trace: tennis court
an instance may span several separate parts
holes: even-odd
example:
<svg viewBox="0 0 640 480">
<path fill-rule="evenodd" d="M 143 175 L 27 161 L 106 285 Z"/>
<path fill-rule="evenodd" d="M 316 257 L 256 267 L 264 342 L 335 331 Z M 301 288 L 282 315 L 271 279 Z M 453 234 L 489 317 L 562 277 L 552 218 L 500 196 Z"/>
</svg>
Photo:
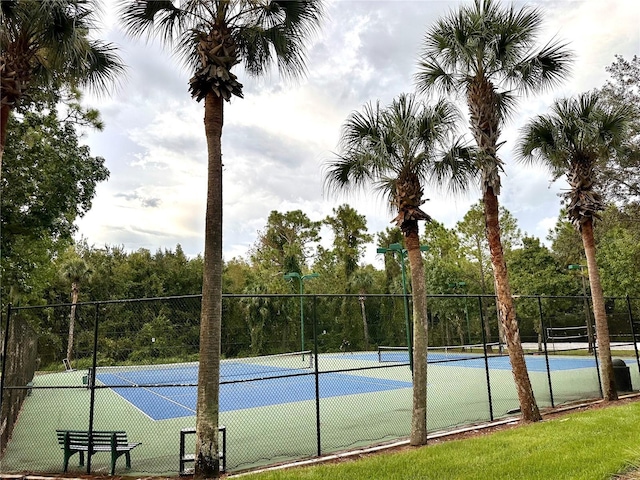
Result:
<svg viewBox="0 0 640 480">
<path fill-rule="evenodd" d="M 116 373 L 97 373 L 96 379 L 104 385 L 110 386 L 116 393 L 154 420 L 196 415 L 197 389 L 196 385 L 198 372 L 197 365 L 188 367 L 183 367 L 177 372 L 169 368 Z M 255 376 L 254 365 L 246 364 L 241 368 L 247 372 L 238 375 L 245 380 L 220 384 L 219 410 L 223 412 L 314 400 L 316 396 L 315 377 L 308 373 L 293 373 L 291 369 L 282 369 L 270 368 L 259 380 Z M 410 382 L 339 373 L 327 373 L 319 377 L 319 389 L 320 399 L 412 387 Z M 177 386 L 160 386 L 169 377 L 174 381 L 193 385 Z M 238 363 L 233 364 L 233 372 L 236 377 Z M 149 385 L 142 388 L 131 388 L 135 385 Z M 223 363 L 222 374 L 229 368 Z"/>
<path fill-rule="evenodd" d="M 313 356 L 310 352 L 296 353 L 225 361 L 221 362 L 220 413 L 275 405 L 314 400 L 316 396 L 315 376 L 310 374 L 313 367 Z M 96 373 L 96 380 L 103 386 L 107 386 L 154 421 L 195 415 L 197 395 L 198 365 L 193 363 L 174 366 L 123 367 L 103 368 Z M 368 376 L 361 371 L 345 373 L 331 372 L 320 375 L 318 381 L 318 394 L 321 399 L 407 388 L 411 388 L 410 378 L 406 381 Z M 445 366 L 477 369 L 510 370 L 509 357 L 503 354 L 489 354 L 485 359 L 483 351 L 465 351 L 456 346 L 448 350 L 435 349 L 429 353 L 428 362 Z M 379 353 L 370 352 L 324 355 L 321 362 L 328 368 L 345 363 L 362 368 L 365 364 L 388 363 L 404 364 L 408 362 L 408 348 L 380 347 Z M 529 372 L 547 372 L 547 363 L 551 371 L 594 369 L 596 364 L 594 358 L 527 356 L 526 361 Z"/>
<path fill-rule="evenodd" d="M 319 444 L 323 454 L 407 437 L 410 429 L 412 394 L 411 373 L 406 363 L 408 353 L 394 352 L 394 360 L 380 362 L 379 352 L 323 353 L 316 358 L 307 353 L 288 357 L 259 357 L 221 361 L 220 422 L 227 427 L 227 466 L 232 471 L 317 455 Z M 96 377 L 94 430 L 125 429 L 131 440 L 143 442 L 132 454 L 132 471 L 124 471 L 121 465 L 116 473 L 132 475 L 175 475 L 178 471 L 178 449 L 180 428 L 195 426 L 197 364 L 99 368 Z M 496 354 L 487 357 L 488 375 L 485 369 L 485 358 L 476 351 L 459 352 L 454 349 L 442 357 L 431 352 L 428 376 L 428 428 L 433 431 L 500 418 L 519 406 L 507 356 Z M 32 393 L 27 399 L 2 461 L 2 471 L 22 471 L 59 472 L 63 456 L 55 440 L 55 429 L 87 429 L 90 412 L 90 389 L 81 386 L 85 371 L 36 375 Z M 600 396 L 594 359 L 586 357 L 551 356 L 547 373 L 545 356 L 529 355 L 527 361 L 536 398 L 540 407 L 551 406 L 549 375 L 552 381 L 555 404 Z M 91 470 L 98 474 L 109 468 L 107 455 L 96 455 Z M 640 385 L 637 368 L 632 370 L 634 386 Z M 84 470 L 72 463 L 71 471 L 79 473 Z"/>
</svg>

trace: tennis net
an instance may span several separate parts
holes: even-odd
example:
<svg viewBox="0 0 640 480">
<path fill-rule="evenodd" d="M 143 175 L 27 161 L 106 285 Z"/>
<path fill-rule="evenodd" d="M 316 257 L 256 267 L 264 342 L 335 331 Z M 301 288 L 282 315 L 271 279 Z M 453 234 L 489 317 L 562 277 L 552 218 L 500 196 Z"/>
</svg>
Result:
<svg viewBox="0 0 640 480">
<path fill-rule="evenodd" d="M 428 363 L 440 363 L 454 361 L 460 361 L 480 358 L 484 358 L 485 354 L 485 344 L 469 344 L 467 345 L 436 346 L 428 347 L 427 354 L 427 359 Z M 397 347 L 393 346 L 378 346 L 378 359 L 380 363 L 388 362 L 405 363 L 409 363 L 409 351 L 408 347 L 402 346 Z M 500 343 L 495 343 L 487 343 L 486 356 L 492 356 L 501 355 Z"/>
<path fill-rule="evenodd" d="M 97 367 L 95 378 L 105 386 L 116 386 L 120 387 L 137 386 L 195 386 L 198 382 L 198 362 L 152 365 Z M 226 359 L 222 359 L 220 363 L 220 377 L 221 383 L 228 383 L 286 376 L 305 372 L 313 368 L 313 356 L 311 351 L 303 351 L 272 355 Z"/>
</svg>

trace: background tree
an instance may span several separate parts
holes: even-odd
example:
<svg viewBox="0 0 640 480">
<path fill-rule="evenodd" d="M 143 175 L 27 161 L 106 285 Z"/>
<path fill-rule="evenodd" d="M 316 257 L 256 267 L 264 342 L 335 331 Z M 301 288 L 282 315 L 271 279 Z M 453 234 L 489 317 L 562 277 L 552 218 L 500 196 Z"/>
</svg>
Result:
<svg viewBox="0 0 640 480">
<path fill-rule="evenodd" d="M 494 282 L 489 281 L 490 277 L 488 272 L 492 270 L 491 253 L 486 232 L 486 226 L 482 201 L 472 205 L 461 221 L 456 223 L 456 230 L 460 238 L 462 249 L 476 271 L 475 275 L 479 282 L 480 288 L 479 292 L 485 295 L 495 292 Z M 506 262 L 508 260 L 510 253 L 514 247 L 519 245 L 521 237 L 521 232 L 517 225 L 517 221 L 505 207 L 499 206 L 499 217 L 501 241 Z M 491 316 L 485 313 L 484 318 L 485 338 L 487 342 L 492 343 L 492 333 L 490 321 Z M 498 319 L 498 329 L 502 335 L 502 329 L 500 319 Z"/>
<path fill-rule="evenodd" d="M 628 126 L 632 111 L 627 107 L 609 107 L 600 101 L 596 93 L 585 93 L 575 98 L 563 99 L 555 102 L 549 115 L 536 116 L 522 130 L 522 137 L 517 150 L 519 157 L 525 162 L 539 164 L 549 169 L 555 180 L 565 174 L 570 187 L 564 198 L 568 218 L 581 235 L 587 262 L 596 327 L 600 365 L 605 399 L 610 400 L 617 399 L 610 348 L 609 332 L 605 309 L 603 292 L 596 257 L 594 222 L 604 208 L 603 200 L 595 184 L 595 171 L 624 140 L 628 134 Z"/>
<path fill-rule="evenodd" d="M 395 293 L 402 293 L 401 270 L 400 259 L 393 255 L 384 255 L 385 287 L 384 293 L 388 294 Z M 387 227 L 385 231 L 376 233 L 376 245 L 382 248 L 386 248 L 391 244 L 403 242 L 403 235 L 401 230 L 396 227 Z"/>
<path fill-rule="evenodd" d="M 345 204 L 333 209 L 333 216 L 328 216 L 324 219 L 323 223 L 331 228 L 334 234 L 333 247 L 343 266 L 345 279 L 347 287 L 347 293 L 350 293 L 349 288 L 349 282 L 352 275 L 358 267 L 359 260 L 362 258 L 365 244 L 372 241 L 373 237 L 367 233 L 366 217 L 363 215 L 358 214 L 356 210 Z"/>
<path fill-rule="evenodd" d="M 374 285 L 374 277 L 371 266 L 367 266 L 370 268 L 363 268 L 356 270 L 349 280 L 347 287 L 348 291 L 352 291 L 357 292 L 360 306 L 362 322 L 364 346 L 364 350 L 368 350 L 370 345 L 369 329 L 366 311 L 366 294 L 369 293 Z"/>
<path fill-rule="evenodd" d="M 69 318 L 69 330 L 66 357 L 69 363 L 71 364 L 73 357 L 74 334 L 76 314 L 76 307 L 80 292 L 80 286 L 90 278 L 92 271 L 84 260 L 78 256 L 73 248 L 67 252 L 67 257 L 61 267 L 60 275 L 66 282 L 70 284 L 71 290 L 71 308 Z"/>
<path fill-rule="evenodd" d="M 269 215 L 265 229 L 259 234 L 251 253 L 252 262 L 256 263 L 269 270 L 274 274 L 284 274 L 290 272 L 296 272 L 301 273 L 303 268 L 314 254 L 316 245 L 320 240 L 321 221 L 311 221 L 307 215 L 300 210 L 296 210 L 283 213 L 274 210 Z"/>
<path fill-rule="evenodd" d="M 611 204 L 601 213 L 601 219 L 595 232 L 597 249 L 597 261 L 601 274 L 603 290 L 608 296 L 640 296 L 640 273 L 637 268 L 640 263 L 640 203 L 630 203 L 619 208 Z"/>
<path fill-rule="evenodd" d="M 460 242 L 455 230 L 446 228 L 443 224 L 434 221 L 426 224 L 422 237 L 421 244 L 430 247 L 424 254 L 425 261 L 426 279 L 429 292 L 437 294 L 463 294 L 469 292 L 471 273 L 470 264 L 461 247 Z M 465 321 L 468 317 L 468 301 L 457 298 L 439 298 L 432 300 L 430 308 L 432 325 L 436 324 L 433 319 L 441 319 L 435 329 L 431 328 L 430 339 L 430 345 L 450 345 L 454 343 L 470 343 L 470 327 Z M 470 290 L 478 292 L 477 288 Z"/>
<path fill-rule="evenodd" d="M 0 243 L 2 278 L 2 303 L 6 305 L 9 291 L 13 291 L 12 303 L 35 301 L 41 303 L 49 282 L 58 275 L 52 269 L 51 259 L 66 249 L 72 242 L 72 236 L 76 230 L 75 221 L 89 211 L 99 183 L 105 181 L 109 175 L 104 158 L 92 156 L 88 147 L 81 144 L 74 119 L 62 118 L 58 113 L 58 104 L 53 100 L 35 102 L 19 116 L 10 116 L 8 125 L 3 125 L 7 133 L 7 143 L 4 155 L 4 169 L 0 184 L 0 216 L 2 224 Z M 85 123 L 91 124 L 90 118 Z"/>
<path fill-rule="evenodd" d="M 134 1 L 122 1 L 120 11 L 125 31 L 134 36 L 157 34 L 166 44 L 174 46 L 176 52 L 194 73 L 189 82 L 191 96 L 198 101 L 204 100 L 204 124 L 207 141 L 207 190 L 205 228 L 203 290 L 196 430 L 196 450 L 195 473 L 197 479 L 219 475 L 218 437 L 220 337 L 222 310 L 222 158 L 221 144 L 224 101 L 230 101 L 232 96 L 243 97 L 242 86 L 231 69 L 242 61 L 249 75 L 260 76 L 276 63 L 281 73 L 292 76 L 300 75 L 304 72 L 305 44 L 320 22 L 323 12 L 321 0 L 299 2 L 268 0 L 263 2 L 187 0 L 165 1 L 144 0 Z"/>
<path fill-rule="evenodd" d="M 635 55 L 630 61 L 619 55 L 615 55 L 616 60 L 606 70 L 612 76 L 599 91 L 599 99 L 612 108 L 626 107 L 634 110 L 630 119 L 628 136 L 623 142 L 617 152 L 612 153 L 607 160 L 595 173 L 597 177 L 597 182 L 606 193 L 607 198 L 623 204 L 631 202 L 640 202 L 640 57 Z"/>
<path fill-rule="evenodd" d="M 349 205 L 345 204 L 333 209 L 333 216 L 328 216 L 323 220 L 323 224 L 329 226 L 333 234 L 333 252 L 336 257 L 341 268 L 340 283 L 344 288 L 339 293 L 358 293 L 359 313 L 352 297 L 342 297 L 341 314 L 343 321 L 343 340 L 350 341 L 350 349 L 368 348 L 369 342 L 369 331 L 367 323 L 364 293 L 371 288 L 373 281 L 372 277 L 359 270 L 359 262 L 364 252 L 364 245 L 372 240 L 372 236 L 367 233 L 366 218 Z M 361 337 L 357 333 L 354 319 L 360 314 L 363 324 L 363 343 L 355 340 Z"/>
<path fill-rule="evenodd" d="M 551 251 L 561 265 L 567 266 L 573 263 L 578 264 L 584 256 L 584 250 L 579 232 L 574 227 L 571 222 L 567 220 L 567 216 L 566 209 L 562 208 L 555 226 L 550 230 L 547 238 L 551 243 Z"/>
<path fill-rule="evenodd" d="M 423 187 L 427 180 L 436 174 L 443 178 L 447 161 L 453 168 L 457 167 L 457 155 L 451 154 L 442 161 L 442 151 L 463 153 L 459 143 L 450 143 L 459 113 L 452 104 L 442 101 L 430 106 L 416 100 L 414 96 L 402 94 L 385 108 L 370 103 L 365 106 L 363 112 L 354 112 L 346 121 L 342 128 L 340 151 L 336 160 L 328 163 L 325 181 L 328 188 L 332 190 L 376 188 L 388 198 L 390 206 L 397 214 L 394 220 L 402 232 L 411 270 L 411 278 L 413 302 L 413 409 L 410 441 L 412 445 L 426 444 L 427 313 L 424 269 L 420 248 L 418 221 L 430 221 L 431 217 L 420 208 L 425 201 Z"/>
<path fill-rule="evenodd" d="M 548 248 L 541 243 L 540 239 L 533 237 L 525 236 L 522 240 L 522 247 L 516 249 L 511 253 L 508 263 L 514 295 L 549 295 L 553 296 L 565 295 L 572 290 L 573 281 L 567 273 L 567 265 L 559 263 Z M 519 303 L 518 314 L 521 331 L 535 332 L 537 335 L 538 351 L 542 351 L 543 333 L 538 304 L 530 299 Z"/>
<path fill-rule="evenodd" d="M 88 86 L 102 92 L 110 82 L 123 72 L 124 67 L 111 44 L 98 40 L 91 40 L 89 36 L 95 27 L 99 4 L 91 0 L 80 2 L 73 0 L 43 1 L 36 0 L 1 1 L 0 45 L 0 178 L 2 174 L 2 166 L 10 111 L 15 109 L 24 98 L 36 89 L 58 92 L 60 87 Z"/>
<path fill-rule="evenodd" d="M 449 95 L 460 94 L 465 95 L 469 112 L 470 128 L 479 150 L 478 165 L 481 176 L 480 184 L 485 212 L 486 232 L 491 254 L 500 320 L 506 337 L 512 369 L 520 403 L 523 420 L 538 422 L 541 418 L 532 390 L 522 349 L 500 234 L 498 199 L 500 193 L 502 162 L 498 155 L 501 128 L 512 111 L 519 96 L 544 90 L 565 78 L 571 57 L 563 44 L 552 41 L 540 50 L 533 49 L 541 29 L 542 15 L 539 10 L 526 6 L 518 10 L 513 7 L 505 7 L 496 0 L 475 0 L 472 5 L 460 7 L 435 23 L 426 34 L 416 76 L 419 92 L 439 91 Z"/>
</svg>

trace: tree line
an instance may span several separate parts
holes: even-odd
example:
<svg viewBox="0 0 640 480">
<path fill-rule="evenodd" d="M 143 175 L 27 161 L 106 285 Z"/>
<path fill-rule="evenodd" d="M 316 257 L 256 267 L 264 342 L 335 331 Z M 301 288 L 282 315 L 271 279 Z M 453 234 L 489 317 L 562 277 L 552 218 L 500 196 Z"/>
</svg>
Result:
<svg viewBox="0 0 640 480">
<path fill-rule="evenodd" d="M 222 356 L 229 357 L 300 351 L 299 310 L 296 298 L 267 298 L 271 295 L 298 295 L 299 283 L 284 278 L 285 273 L 318 274 L 317 278 L 305 282 L 305 294 L 350 295 L 337 299 L 322 298 L 321 329 L 324 333 L 320 351 L 337 351 L 342 341 L 348 340 L 353 350 L 366 350 L 381 345 L 407 345 L 402 302 L 403 286 L 401 257 L 390 253 L 379 254 L 376 266 L 363 261 L 364 248 L 372 242 L 381 249 L 402 241 L 402 233 L 397 227 L 370 234 L 364 217 L 346 203 L 334 209 L 333 214 L 315 222 L 300 210 L 285 212 L 273 211 L 246 258 L 233 258 L 223 265 L 223 293 L 241 297 L 224 299 L 225 317 L 222 327 Z M 179 244 L 173 249 L 127 251 L 123 246 L 96 247 L 82 240 L 61 253 L 51 264 L 50 275 L 36 290 L 41 294 L 32 303 L 45 305 L 89 301 L 189 296 L 201 293 L 203 257 L 187 257 Z M 188 299 L 165 302 L 169 311 L 143 306 L 112 308 L 100 318 L 100 345 L 106 364 L 152 362 L 183 355 L 182 360 L 196 358 L 199 339 L 198 324 L 199 300 Z M 423 253 L 426 289 L 432 295 L 495 295 L 480 203 L 475 204 L 452 229 L 434 221 L 426 225 L 419 241 L 429 249 Z M 514 295 L 581 296 L 585 271 L 570 270 L 567 265 L 585 263 L 576 247 L 580 239 L 568 222 L 559 219 L 548 246 L 539 239 L 522 233 L 510 211 L 501 208 L 505 253 Z M 634 283 L 633 264 L 639 247 L 637 242 L 627 242 L 618 236 L 621 230 L 640 236 L 638 228 L 624 212 L 612 206 L 604 212 L 598 235 L 598 250 L 604 288 L 608 297 L 640 296 L 640 287 Z M 55 315 L 33 318 L 42 333 L 41 349 L 43 365 L 60 366 L 60 358 L 90 357 L 93 339 L 93 316 L 79 320 L 75 342 L 69 309 L 57 309 Z M 462 300 L 442 299 L 429 306 L 430 345 L 480 343 L 482 338 L 475 299 L 470 299 L 471 329 L 466 325 Z M 577 326 L 584 323 L 581 301 L 573 300 L 565 307 L 547 310 L 545 315 L 559 318 L 557 325 Z M 539 331 L 535 306 L 518 305 L 521 334 L 527 341 L 537 341 Z M 487 301 L 485 337 L 490 341 L 499 341 L 495 306 Z M 320 226 L 329 226 L 330 239 L 322 241 Z M 165 338 L 164 344 L 150 345 L 150 338 Z M 628 280 L 620 281 L 620 271 L 630 271 Z M 396 295 L 385 303 L 377 295 Z M 413 285 L 408 280 L 405 285 L 410 294 Z M 307 340 L 314 338 L 308 324 Z"/>
</svg>

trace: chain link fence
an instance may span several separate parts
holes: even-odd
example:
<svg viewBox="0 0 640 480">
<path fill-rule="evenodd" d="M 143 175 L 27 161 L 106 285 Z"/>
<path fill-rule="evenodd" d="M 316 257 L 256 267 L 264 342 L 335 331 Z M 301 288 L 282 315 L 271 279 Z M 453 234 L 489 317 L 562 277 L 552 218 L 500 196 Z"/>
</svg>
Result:
<svg viewBox="0 0 640 480">
<path fill-rule="evenodd" d="M 199 341 L 200 295 L 119 301 L 9 308 L 3 334 L 1 472 L 59 473 L 65 469 L 65 432 L 125 432 L 120 441 L 130 446 L 128 470 L 126 454 L 115 462 L 115 474 L 150 475 L 176 475 L 193 466 L 188 459 L 195 449 L 195 423 Z M 410 364 L 411 318 L 403 303 L 411 299 L 400 295 L 224 295 L 220 375 L 220 424 L 224 426 L 224 466 L 231 472 L 407 438 L 411 423 L 412 375 Z M 489 421 L 515 413 L 520 406 L 496 315 L 494 296 L 437 295 L 429 297 L 428 429 L 432 432 Z M 538 404 L 542 408 L 601 396 L 593 322 L 588 299 L 581 297 L 530 297 L 515 297 L 521 336 L 527 355 L 527 366 Z M 623 358 L 634 388 L 640 386 L 640 362 L 638 354 L 640 299 L 609 298 L 606 304 L 614 356 Z M 77 473 L 111 473 L 111 452 L 101 451 L 81 462 L 78 454 L 70 456 L 66 470 Z"/>
</svg>

